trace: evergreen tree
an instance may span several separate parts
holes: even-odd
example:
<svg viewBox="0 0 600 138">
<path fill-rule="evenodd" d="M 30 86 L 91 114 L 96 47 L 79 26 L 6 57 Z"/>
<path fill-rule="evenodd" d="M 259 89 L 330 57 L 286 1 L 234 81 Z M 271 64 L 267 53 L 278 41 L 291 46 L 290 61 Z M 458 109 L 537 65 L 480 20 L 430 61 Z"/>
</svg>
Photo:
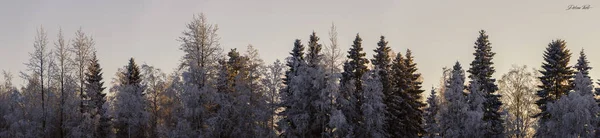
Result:
<svg viewBox="0 0 600 138">
<path fill-rule="evenodd" d="M 560 40 L 555 40 L 549 43 L 544 54 L 544 62 L 540 71 L 542 75 L 539 78 L 542 84 L 538 86 L 540 90 L 536 94 L 541 98 L 536 101 L 536 103 L 541 112 L 534 117 L 539 117 L 539 122 L 540 126 L 537 131 L 535 135 L 546 133 L 553 130 L 550 130 L 545 126 L 546 122 L 551 115 L 547 110 L 547 103 L 553 102 L 557 100 L 562 96 L 567 94 L 571 89 L 570 80 L 572 78 L 574 70 L 568 65 L 571 55 L 570 51 L 566 47 L 566 41 L 558 39 Z"/>
<path fill-rule="evenodd" d="M 487 125 L 484 121 L 483 119 L 484 115 L 484 104 L 486 100 L 484 96 L 485 95 L 481 88 L 483 85 L 479 80 L 475 79 L 476 80 L 472 80 L 470 85 L 469 92 L 466 98 L 467 103 L 469 107 L 468 106 L 467 117 L 467 121 L 463 123 L 466 125 L 466 130 L 485 130 Z M 484 137 L 487 131 L 466 131 L 465 135 L 468 137 Z"/>
<path fill-rule="evenodd" d="M 464 88 L 465 74 L 460 64 L 457 61 L 453 68 L 451 76 L 449 80 L 449 86 L 445 90 L 444 94 L 445 104 L 440 110 L 440 112 L 437 117 L 439 119 L 440 137 L 467 137 L 469 131 L 478 131 L 476 130 L 466 130 L 465 122 L 467 122 L 468 117 L 467 113 L 468 105 L 464 95 Z"/>
<path fill-rule="evenodd" d="M 327 91 L 327 86 L 326 69 L 323 60 L 323 54 L 321 54 L 322 45 L 318 43 L 320 37 L 317 37 L 315 32 L 313 32 L 309 39 L 308 46 L 307 60 L 308 66 L 307 71 L 307 75 L 305 82 L 309 83 L 308 92 L 309 97 L 306 97 L 310 99 L 310 110 L 311 121 L 309 126 L 310 130 L 310 134 L 309 137 L 321 137 L 330 135 L 326 133 L 328 128 L 327 127 L 330 118 L 329 114 L 331 110 L 330 91 Z"/>
<path fill-rule="evenodd" d="M 361 97 L 362 99 L 362 82 L 361 77 L 367 70 L 368 72 L 367 65 L 370 62 L 365 58 L 366 54 L 363 51 L 362 44 L 362 40 L 358 34 L 357 34 L 349 51 L 347 56 L 348 60 L 344 63 L 343 68 L 342 77 L 340 83 L 340 95 L 343 101 L 339 101 L 339 104 L 344 104 L 341 110 L 352 127 L 353 125 L 354 134 L 363 134 L 358 127 L 361 121 L 362 116 L 360 111 L 360 107 L 362 104 Z"/>
<path fill-rule="evenodd" d="M 404 62 L 405 66 L 404 74 L 405 74 L 406 78 L 407 87 L 405 91 L 409 96 L 408 103 L 412 109 L 408 114 L 407 133 L 412 137 L 416 137 L 424 133 L 424 129 L 422 128 L 423 120 L 422 121 L 423 113 L 422 108 L 426 105 L 422 100 L 422 93 L 425 91 L 421 89 L 422 85 L 421 74 L 417 72 L 416 62 L 414 64 L 412 53 L 409 48 L 406 52 L 406 57 Z"/>
<path fill-rule="evenodd" d="M 417 137 L 418 132 L 413 128 L 409 128 L 413 126 L 411 126 L 411 113 L 416 113 L 417 111 L 412 106 L 410 101 L 414 100 L 408 92 L 410 86 L 409 82 L 412 74 L 407 73 L 406 61 L 404 57 L 399 52 L 393 61 L 391 69 L 392 71 L 391 78 L 393 89 L 392 87 L 392 92 L 387 99 L 388 113 L 388 119 L 386 127 L 390 137 Z"/>
<path fill-rule="evenodd" d="M 88 102 L 88 108 L 87 108 L 90 112 L 92 117 L 98 117 L 99 121 L 96 127 L 94 132 L 94 136 L 99 137 L 107 137 L 110 133 L 110 119 L 107 114 L 106 109 L 104 105 L 106 102 L 106 93 L 103 92 L 106 87 L 103 86 L 104 84 L 102 76 L 102 68 L 101 68 L 95 52 L 93 52 L 89 66 L 86 75 L 86 89 L 87 95 L 90 99 Z"/>
<path fill-rule="evenodd" d="M 555 102 L 548 103 L 547 110 L 551 115 L 547 120 L 544 125 L 549 131 L 543 131 L 536 133 L 540 137 L 596 137 L 595 132 L 598 122 L 598 113 L 600 113 L 600 107 L 597 106 L 593 97 L 592 90 L 593 86 L 591 80 L 580 72 L 576 76 L 574 82 L 574 92 L 571 92 L 567 95 L 563 96 Z"/>
<path fill-rule="evenodd" d="M 376 54 L 372 57 L 375 58 L 371 60 L 375 68 L 378 72 L 377 72 L 381 79 L 381 82 L 383 86 L 383 91 L 385 95 L 388 95 L 391 91 L 392 89 L 390 81 L 391 63 L 391 59 L 390 55 L 391 49 L 388 45 L 387 47 L 388 42 L 386 41 L 384 36 L 380 36 L 380 40 L 377 44 L 378 46 L 374 51 Z"/>
<path fill-rule="evenodd" d="M 385 120 L 385 105 L 383 102 L 384 95 L 383 94 L 383 87 L 381 83 L 380 79 L 376 70 L 366 72 L 362 77 L 363 83 L 364 102 L 361 106 L 361 111 L 364 116 L 364 120 L 362 126 L 364 130 L 365 134 L 359 134 L 358 137 L 364 137 L 381 138 L 386 137 L 385 128 L 384 130 Z"/>
<path fill-rule="evenodd" d="M 313 32 L 310 37 L 308 45 L 309 51 L 307 54 L 305 61 L 300 61 L 296 69 L 296 75 L 292 76 L 288 84 L 289 97 L 285 96 L 281 98 L 285 100 L 283 105 L 288 106 L 282 114 L 285 118 L 279 123 L 283 130 L 284 131 L 282 135 L 285 137 L 318 137 L 327 136 L 327 124 L 330 122 L 329 117 L 331 102 L 329 98 L 330 94 L 327 90 L 326 70 L 323 64 L 323 56 L 320 52 L 322 46 L 318 42 L 319 38 L 317 37 L 315 32 Z"/>
<path fill-rule="evenodd" d="M 427 138 L 433 138 L 437 136 L 438 136 L 439 132 L 438 123 L 435 117 L 436 117 L 439 111 L 439 105 L 438 100 L 435 89 L 432 86 L 431 92 L 428 98 L 427 97 L 427 102 L 428 106 L 425 108 L 424 113 L 424 123 L 423 127 L 425 131 L 424 135 L 423 136 Z"/>
<path fill-rule="evenodd" d="M 496 79 L 491 77 L 495 71 L 492 60 L 495 53 L 491 51 L 491 44 L 488 39 L 488 36 L 484 30 L 479 31 L 479 36 L 474 44 L 475 52 L 472 54 L 476 57 L 471 63 L 471 68 L 466 72 L 470 72 L 469 78 L 472 80 L 476 80 L 480 81 L 481 85 L 477 91 L 484 91 L 483 95 L 486 99 L 483 104 L 484 110 L 483 108 L 484 114 L 483 120 L 489 124 L 485 129 L 485 137 L 501 137 L 504 130 L 503 125 L 503 121 L 501 117 L 501 113 L 499 111 L 502 104 L 500 100 L 501 95 L 497 94 L 498 87 L 495 83 Z"/>
<path fill-rule="evenodd" d="M 307 64 L 304 60 L 304 46 L 299 39 L 295 39 L 294 46 L 290 55 L 286 60 L 287 60 L 286 66 L 288 66 L 288 70 L 285 73 L 285 78 L 283 79 L 283 83 L 285 86 L 281 91 L 281 106 L 285 109 L 278 114 L 282 117 L 278 124 L 279 128 L 281 132 L 281 136 L 286 137 L 290 137 L 294 135 L 295 131 L 298 127 L 298 126 L 293 119 L 294 119 L 292 115 L 297 113 L 299 107 L 294 107 L 294 104 L 299 97 L 296 97 L 293 88 L 296 87 L 293 83 L 295 77 L 299 76 L 299 70 L 300 66 L 304 66 Z"/>
<path fill-rule="evenodd" d="M 589 78 L 589 70 L 590 70 L 593 68 L 589 66 L 589 61 L 587 60 L 587 56 L 585 54 L 583 48 L 580 52 L 580 55 L 575 66 L 574 67 L 576 71 L 576 73 L 579 72 L 581 72 L 584 76 Z"/>
<path fill-rule="evenodd" d="M 139 67 L 135 62 L 133 58 L 131 58 L 128 64 L 120 74 L 118 72 L 118 84 L 115 84 L 112 90 L 116 92 L 115 97 L 112 104 L 114 107 L 114 117 L 116 121 L 114 126 L 116 129 L 116 137 L 146 137 L 146 131 L 151 131 L 146 129 L 145 127 L 148 122 L 149 114 L 145 111 L 146 105 L 144 97 L 144 87 L 141 83 L 141 79 Z"/>
</svg>

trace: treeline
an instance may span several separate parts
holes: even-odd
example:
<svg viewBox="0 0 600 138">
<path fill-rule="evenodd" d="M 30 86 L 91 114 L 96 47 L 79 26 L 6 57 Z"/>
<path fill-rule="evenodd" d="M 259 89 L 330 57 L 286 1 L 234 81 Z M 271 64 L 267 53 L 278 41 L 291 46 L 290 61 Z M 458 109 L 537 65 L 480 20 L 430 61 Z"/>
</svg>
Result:
<svg viewBox="0 0 600 138">
<path fill-rule="evenodd" d="M 411 50 L 394 53 L 384 35 L 380 37 L 371 59 L 364 52 L 361 36 L 357 34 L 344 59 L 338 44 L 336 27 L 331 27 L 328 44 L 322 44 L 316 33 L 310 34 L 306 43 L 297 38 L 292 44 L 290 55 L 282 62 L 278 60 L 270 64 L 265 64 L 254 47 L 249 45 L 246 51 L 231 49 L 227 52 L 220 46 L 217 25 L 207 22 L 204 14 L 195 16 L 178 39 L 181 43 L 179 47 L 185 54 L 176 70 L 168 74 L 148 64 L 138 65 L 133 57 L 120 68 L 111 81 L 112 85 L 107 91 L 100 61 L 96 55 L 95 40 L 79 29 L 72 41 L 66 41 L 61 30 L 51 45 L 43 28 L 38 28 L 29 62 L 24 64 L 29 68 L 18 75 L 28 82 L 19 89 L 11 83 L 15 75 L 4 71 L 5 84 L 0 87 L 0 137 L 274 137 L 503 137 L 595 137 L 599 127 L 600 100 L 595 99 L 600 91 L 595 90 L 589 75 L 589 64 L 582 49 L 577 65 L 569 66 L 571 55 L 564 40 L 554 40 L 548 46 L 543 56 L 545 61 L 539 71 L 522 66 L 515 66 L 498 81 L 492 77 L 495 72 L 493 64 L 494 53 L 485 31 L 481 30 L 474 44 L 474 58 L 466 72 L 458 61 L 452 68 L 444 68 L 439 87 L 431 90 L 429 97 L 423 98 L 422 78 Z"/>
</svg>

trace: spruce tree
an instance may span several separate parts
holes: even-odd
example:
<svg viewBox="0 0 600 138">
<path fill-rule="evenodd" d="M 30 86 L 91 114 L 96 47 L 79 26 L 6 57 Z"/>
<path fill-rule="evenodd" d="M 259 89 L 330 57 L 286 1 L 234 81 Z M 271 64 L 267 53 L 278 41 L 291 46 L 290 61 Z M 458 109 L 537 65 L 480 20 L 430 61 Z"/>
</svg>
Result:
<svg viewBox="0 0 600 138">
<path fill-rule="evenodd" d="M 368 70 L 366 65 L 370 62 L 365 58 L 366 54 L 366 53 L 363 52 L 362 43 L 362 38 L 360 38 L 359 34 L 357 34 L 349 51 L 347 57 L 348 59 L 344 65 L 344 72 L 342 72 L 342 82 L 346 82 L 352 79 L 355 80 L 354 86 L 355 86 L 357 90 L 355 91 L 361 91 L 362 87 L 362 81 L 360 81 L 361 76 Z"/>
<path fill-rule="evenodd" d="M 438 100 L 435 89 L 432 86 L 431 92 L 428 98 L 427 97 L 427 102 L 428 106 L 424 109 L 424 123 L 423 127 L 425 131 L 423 137 L 428 138 L 433 138 L 437 136 L 439 132 L 438 123 L 436 119 L 439 109 L 438 104 Z"/>
<path fill-rule="evenodd" d="M 371 60 L 380 78 L 383 89 L 382 89 L 384 96 L 383 102 L 386 106 L 386 123 L 383 128 L 388 131 L 396 124 L 392 124 L 393 120 L 398 120 L 398 112 L 396 111 L 397 107 L 398 100 L 400 100 L 398 96 L 393 94 L 393 87 L 391 78 L 392 72 L 391 68 L 392 66 L 392 60 L 389 54 L 391 53 L 391 47 L 387 46 L 388 42 L 386 41 L 384 36 L 381 36 L 379 42 L 377 43 L 378 47 L 374 50 L 375 54 L 373 57 L 374 59 Z"/>
<path fill-rule="evenodd" d="M 319 38 L 314 31 L 310 36 L 308 44 L 308 51 L 306 61 L 308 65 L 306 69 L 305 83 L 308 83 L 308 89 L 307 97 L 310 101 L 309 112 L 310 117 L 309 128 L 309 137 L 322 137 L 327 135 L 327 124 L 329 123 L 330 103 L 329 91 L 326 91 L 327 86 L 326 73 L 326 69 L 324 65 L 323 58 L 323 54 L 321 54 L 322 45 L 318 43 Z"/>
<path fill-rule="evenodd" d="M 409 87 L 409 83 L 410 78 L 407 72 L 406 61 L 404 57 L 401 53 L 398 53 L 395 59 L 393 60 L 391 69 L 392 71 L 391 77 L 392 85 L 392 91 L 386 103 L 388 103 L 388 111 L 389 117 L 387 121 L 386 130 L 390 137 L 417 137 L 417 133 L 411 127 L 410 113 L 418 112 L 411 107 L 410 101 L 413 101 L 412 97 L 407 91 Z"/>
<path fill-rule="evenodd" d="M 112 103 L 115 108 L 115 120 L 114 125 L 116 130 L 116 137 L 146 137 L 146 131 L 152 131 L 150 130 L 146 130 L 145 124 L 147 124 L 149 119 L 148 112 L 145 110 L 144 87 L 141 83 L 141 77 L 139 67 L 135 62 L 133 58 L 131 58 L 128 64 L 124 69 L 119 76 L 119 83 L 114 86 L 116 91 L 114 103 Z"/>
<path fill-rule="evenodd" d="M 572 69 L 568 64 L 570 60 L 571 55 L 570 51 L 566 47 L 566 42 L 563 40 L 557 39 L 559 40 L 554 40 L 549 44 L 544 53 L 544 61 L 545 61 L 542 65 L 542 70 L 540 70 L 541 75 L 539 78 L 542 84 L 538 86 L 540 90 L 536 93 L 540 98 L 535 102 L 540 110 L 539 114 L 535 115 L 539 120 L 540 128 L 536 131 L 536 135 L 538 136 L 543 133 L 546 133 L 550 131 L 545 125 L 548 119 L 551 115 L 547 110 L 547 104 L 555 101 L 559 99 L 563 96 L 567 94 L 572 88 L 570 81 L 573 76 L 574 71 Z"/>
<path fill-rule="evenodd" d="M 105 90 L 102 74 L 102 68 L 101 68 L 95 52 L 93 52 L 88 69 L 86 74 L 86 89 L 87 95 L 91 98 L 88 104 L 88 108 L 91 112 L 92 117 L 100 117 L 99 123 L 96 128 L 94 136 L 99 137 L 107 137 L 110 132 L 110 119 L 106 111 L 107 109 L 102 106 L 106 103 L 106 93 L 102 92 Z"/>
<path fill-rule="evenodd" d="M 467 113 L 468 105 L 464 95 L 465 86 L 464 85 L 465 78 L 464 71 L 461 66 L 457 61 L 454 66 L 449 80 L 448 81 L 448 85 L 443 94 L 445 101 L 444 100 L 445 105 L 440 110 L 439 115 L 439 132 L 440 137 L 466 137 L 470 131 L 479 131 L 477 130 L 466 130 L 466 124 L 468 117 Z"/>
<path fill-rule="evenodd" d="M 589 70 L 590 70 L 593 68 L 589 66 L 589 61 L 587 60 L 587 56 L 585 54 L 583 48 L 580 52 L 580 55 L 575 66 L 574 67 L 576 71 L 576 73 L 581 72 L 584 77 L 590 77 L 589 74 Z"/>
<path fill-rule="evenodd" d="M 278 114 L 282 117 L 278 124 L 279 128 L 282 132 L 281 137 L 290 137 L 294 135 L 293 130 L 297 128 L 298 124 L 294 124 L 294 120 L 289 116 L 298 110 L 297 107 L 292 107 L 298 97 L 295 97 L 292 87 L 294 87 L 292 81 L 293 83 L 294 78 L 300 75 L 299 68 L 305 65 L 304 56 L 304 50 L 305 48 L 300 39 L 296 39 L 291 53 L 287 60 L 286 66 L 288 66 L 288 70 L 285 73 L 285 78 L 283 79 L 283 83 L 285 86 L 281 91 L 281 105 L 279 105 L 285 109 Z"/>
<path fill-rule="evenodd" d="M 483 120 L 489 124 L 488 128 L 486 126 L 485 137 L 500 137 L 504 130 L 503 125 L 503 121 L 501 117 L 501 113 L 499 111 L 502 104 L 500 100 L 501 95 L 497 94 L 498 87 L 495 83 L 496 79 L 491 76 L 495 73 L 492 60 L 495 53 L 491 51 L 491 44 L 488 39 L 488 36 L 484 30 L 479 31 L 479 36 L 474 44 L 475 52 L 472 54 L 476 57 L 471 63 L 471 68 L 466 72 L 470 72 L 469 78 L 472 80 L 478 80 L 481 84 L 480 91 L 483 91 L 484 96 L 487 100 L 483 103 L 484 105 L 484 115 Z"/>
<path fill-rule="evenodd" d="M 406 52 L 404 64 L 405 70 L 403 71 L 406 77 L 407 87 L 405 91 L 409 96 L 408 103 L 412 109 L 410 110 L 414 112 L 409 112 L 407 117 L 408 117 L 407 131 L 408 135 L 412 137 L 416 137 L 424 133 L 424 129 L 422 127 L 423 120 L 422 119 L 423 113 L 422 109 L 426 104 L 422 100 L 422 94 L 425 90 L 422 90 L 422 86 L 421 74 L 417 72 L 416 62 L 414 64 L 412 53 L 409 48 Z"/>
<path fill-rule="evenodd" d="M 349 123 L 354 129 L 354 134 L 361 134 L 360 129 L 358 128 L 360 121 L 362 117 L 360 110 L 360 106 L 362 105 L 361 99 L 362 95 L 362 82 L 361 78 L 364 73 L 368 70 L 366 65 L 370 62 L 365 58 L 366 54 L 363 51 L 362 44 L 362 40 L 358 34 L 357 34 L 349 51 L 347 56 L 348 60 L 344 63 L 343 68 L 342 77 L 340 83 L 340 94 L 343 99 L 340 99 L 339 104 L 343 104 L 342 111 Z"/>
</svg>

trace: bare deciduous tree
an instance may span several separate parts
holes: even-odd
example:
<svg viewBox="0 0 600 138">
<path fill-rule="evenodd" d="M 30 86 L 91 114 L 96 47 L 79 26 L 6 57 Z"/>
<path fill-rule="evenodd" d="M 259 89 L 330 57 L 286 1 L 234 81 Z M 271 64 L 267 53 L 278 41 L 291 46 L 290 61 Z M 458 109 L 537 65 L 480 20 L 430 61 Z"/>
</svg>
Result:
<svg viewBox="0 0 600 138">
<path fill-rule="evenodd" d="M 503 96 L 501 99 L 503 103 L 503 108 L 508 114 L 506 121 L 506 133 L 508 137 L 515 137 L 519 138 L 526 137 L 532 137 L 535 132 L 536 118 L 531 117 L 539 112 L 535 102 L 537 100 L 537 96 L 535 95 L 539 81 L 537 78 L 538 75 L 534 68 L 531 72 L 525 65 L 523 66 L 513 66 L 508 73 L 504 74 L 498 82 L 499 84 L 499 91 Z"/>
</svg>

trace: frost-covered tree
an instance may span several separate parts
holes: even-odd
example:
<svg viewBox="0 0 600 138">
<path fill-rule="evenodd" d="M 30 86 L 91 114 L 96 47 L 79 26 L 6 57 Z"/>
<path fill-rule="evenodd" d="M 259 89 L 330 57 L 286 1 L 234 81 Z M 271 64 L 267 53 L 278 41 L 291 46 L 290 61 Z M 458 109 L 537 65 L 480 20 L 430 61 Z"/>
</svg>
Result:
<svg viewBox="0 0 600 138">
<path fill-rule="evenodd" d="M 104 84 L 102 76 L 102 69 L 100 66 L 99 61 L 96 56 L 95 52 L 93 52 L 86 74 L 86 95 L 90 98 L 87 102 L 87 108 L 88 112 L 92 118 L 97 118 L 99 122 L 95 122 L 93 131 L 95 137 L 108 137 L 110 133 L 110 118 L 107 112 L 107 107 L 105 107 L 106 99 L 106 94 L 104 91 L 105 87 L 103 86 Z"/>
<path fill-rule="evenodd" d="M 46 126 L 47 120 L 46 116 L 47 98 L 48 93 L 47 90 L 49 84 L 43 85 L 49 80 L 48 74 L 50 66 L 49 65 L 51 52 L 49 51 L 47 46 L 48 42 L 47 38 L 46 33 L 43 28 L 40 27 L 36 35 L 34 43 L 34 51 L 30 53 L 29 52 L 30 58 L 29 62 L 24 64 L 28 67 L 28 71 L 32 71 L 33 77 L 38 77 L 34 80 L 40 81 L 35 84 L 39 84 L 39 89 L 36 89 L 36 91 L 29 91 L 32 92 L 39 92 L 39 97 L 41 97 L 40 101 L 41 105 L 41 110 L 42 114 L 40 122 L 38 122 L 42 124 L 41 133 L 45 134 L 46 130 Z M 35 85 L 31 87 L 36 87 Z"/>
<path fill-rule="evenodd" d="M 437 117 L 439 121 L 440 137 L 464 137 L 468 136 L 468 132 L 474 130 L 467 130 L 466 124 L 468 117 L 467 113 L 468 111 L 468 105 L 464 95 L 464 88 L 465 74 L 460 64 L 458 62 L 453 66 L 452 75 L 449 81 L 449 85 L 444 93 L 445 104 L 440 109 L 440 111 Z"/>
<path fill-rule="evenodd" d="M 330 76 L 335 74 L 339 74 L 341 70 L 340 69 L 340 65 L 341 67 L 343 63 L 340 61 L 343 57 L 340 46 L 339 46 L 337 38 L 338 35 L 337 30 L 335 24 L 332 23 L 329 33 L 329 38 L 330 44 L 324 46 L 324 59 L 323 59 L 327 70 L 327 74 L 331 74 Z"/>
<path fill-rule="evenodd" d="M 596 124 L 598 123 L 598 115 L 600 112 L 600 107 L 598 107 L 593 96 L 592 91 L 593 86 L 591 80 L 583 75 L 580 71 L 575 77 L 574 86 L 574 92 L 571 92 L 567 95 L 563 96 L 555 102 L 549 103 L 547 107 L 547 110 L 551 115 L 545 123 L 545 127 L 550 131 L 545 131 L 539 132 L 538 130 L 537 136 L 544 137 L 595 137 Z"/>
<path fill-rule="evenodd" d="M 141 68 L 142 79 L 142 83 L 146 88 L 145 98 L 148 103 L 148 111 L 150 114 L 149 132 L 149 137 L 157 137 L 158 133 L 159 122 L 163 122 L 166 117 L 165 112 L 167 109 L 165 107 L 167 103 L 168 95 L 166 95 L 166 91 L 168 83 L 167 76 L 162 70 L 151 65 L 143 64 Z"/>
<path fill-rule="evenodd" d="M 386 104 L 386 123 L 385 128 L 388 133 L 394 133 L 390 131 L 392 127 L 396 125 L 390 122 L 397 121 L 399 116 L 393 111 L 398 110 L 395 107 L 399 99 L 397 95 L 394 94 L 392 75 L 392 60 L 390 55 L 391 53 L 391 47 L 387 46 L 388 42 L 386 41 L 384 36 L 381 36 L 379 42 L 377 43 L 378 47 L 374 51 L 376 54 L 372 57 L 375 58 L 371 60 L 375 68 L 379 72 L 377 72 L 380 77 L 383 89 L 384 99 L 384 104 Z"/>
<path fill-rule="evenodd" d="M 285 66 L 284 65 L 280 60 L 276 60 L 275 62 L 267 67 L 267 71 L 264 78 L 260 79 L 265 86 L 265 88 L 267 92 L 266 94 L 268 98 L 267 103 L 268 101 L 269 110 L 268 112 L 270 117 L 269 122 L 269 128 L 272 130 L 276 130 L 275 125 L 275 121 L 276 123 L 279 119 L 279 118 L 276 113 L 277 113 L 279 109 L 277 105 L 281 103 L 280 96 L 280 91 L 284 86 L 282 82 L 283 80 L 282 78 L 284 74 L 284 70 Z"/>
<path fill-rule="evenodd" d="M 359 128 L 362 117 L 360 110 L 360 106 L 362 105 L 361 97 L 362 99 L 362 82 L 361 78 L 364 73 L 368 71 L 367 64 L 370 62 L 365 58 L 366 54 L 363 52 L 362 43 L 362 38 L 357 34 L 349 51 L 347 56 L 348 60 L 344 63 L 343 68 L 342 76 L 340 82 L 340 98 L 338 98 L 338 103 L 343 113 L 347 117 L 345 117 L 353 128 L 355 134 L 364 134 L 360 128 Z"/>
<path fill-rule="evenodd" d="M 433 138 L 438 136 L 439 135 L 439 131 L 438 122 L 436 118 L 437 115 L 439 111 L 439 102 L 438 104 L 439 99 L 437 97 L 435 89 L 432 86 L 431 92 L 428 98 L 427 97 L 427 102 L 428 106 L 424 109 L 424 120 L 423 127 L 425 131 L 423 137 L 429 138 Z"/>
<path fill-rule="evenodd" d="M 495 92 L 499 89 L 495 83 L 496 79 L 491 76 L 495 73 L 495 69 L 492 61 L 495 54 L 492 50 L 492 46 L 488 39 L 488 36 L 484 30 L 481 30 L 477 39 L 474 44 L 475 51 L 473 54 L 476 58 L 471 62 L 471 66 L 467 72 L 470 72 L 469 78 L 472 80 L 477 80 L 480 81 L 481 85 L 477 91 L 483 91 L 483 95 L 486 99 L 484 103 L 483 109 L 484 113 L 483 120 L 489 125 L 485 127 L 485 137 L 502 137 L 504 130 L 503 125 L 503 121 L 501 117 L 500 108 L 502 106 L 502 102 L 500 100 L 501 95 Z M 473 83 L 471 80 L 471 84 Z"/>
<path fill-rule="evenodd" d="M 540 126 L 536 133 L 537 134 L 541 134 L 548 133 L 553 130 L 551 130 L 546 126 L 546 122 L 549 117 L 553 115 L 546 111 L 547 108 L 546 103 L 553 102 L 561 98 L 561 96 L 566 95 L 573 88 L 570 81 L 573 76 L 573 69 L 568 65 L 571 55 L 570 51 L 566 47 L 566 42 L 563 40 L 557 39 L 559 40 L 554 40 L 549 44 L 544 53 L 544 62 L 540 71 L 541 75 L 539 78 L 541 82 L 541 85 L 538 85 L 539 89 L 536 94 L 541 98 L 536 101 L 536 103 L 541 112 L 534 117 L 539 118 L 539 122 Z"/>
<path fill-rule="evenodd" d="M 361 124 L 362 129 L 364 129 L 364 134 L 358 134 L 357 136 L 361 137 L 365 137 L 382 138 L 387 136 L 386 132 L 384 127 L 386 119 L 385 120 L 386 111 L 385 105 L 383 102 L 384 97 L 382 84 L 377 72 L 372 70 L 364 73 L 362 77 L 363 83 L 363 88 L 364 100 L 361 106 L 361 111 L 364 116 L 363 119 L 363 124 Z"/>
<path fill-rule="evenodd" d="M 79 81 L 79 89 L 78 91 L 80 99 L 80 112 L 83 113 L 85 109 L 84 106 L 84 100 L 88 98 L 85 94 L 85 71 L 89 61 L 91 55 L 94 50 L 94 47 L 93 47 L 95 43 L 93 39 L 89 36 L 84 33 L 81 28 L 80 29 L 76 31 L 74 41 L 73 39 L 71 50 L 72 54 L 74 55 L 73 62 L 75 66 L 77 75 L 76 76 Z"/>
<path fill-rule="evenodd" d="M 180 48 L 185 54 L 182 59 L 182 62 L 179 69 L 183 70 L 182 76 L 185 85 L 182 91 L 182 100 L 185 110 L 186 110 L 182 116 L 189 124 L 194 133 L 189 135 L 199 136 L 204 127 L 206 119 L 215 111 L 213 102 L 214 92 L 213 86 L 216 76 L 217 62 L 222 52 L 219 42 L 220 37 L 217 34 L 218 26 L 215 24 L 209 24 L 204 14 L 200 14 L 194 16 L 191 22 L 186 25 L 186 29 L 178 40 L 181 42 Z"/>
<path fill-rule="evenodd" d="M 484 103 L 486 102 L 486 98 L 484 97 L 485 93 L 479 88 L 483 86 L 483 85 L 479 80 L 475 79 L 476 80 L 472 80 L 470 85 L 469 92 L 466 98 L 468 106 L 469 106 L 467 113 L 467 121 L 463 123 L 465 124 L 466 128 L 465 130 L 485 130 L 486 126 L 491 124 L 486 124 L 483 119 L 484 115 Z M 465 131 L 466 138 L 467 137 L 484 137 L 484 136 L 486 132 L 484 131 Z"/>
<path fill-rule="evenodd" d="M 116 137 L 147 137 L 147 132 L 152 130 L 147 130 L 146 124 L 148 124 L 149 114 L 146 110 L 146 101 L 144 97 L 144 92 L 145 86 L 141 84 L 142 78 L 139 66 L 135 62 L 133 58 L 131 58 L 125 67 L 117 73 L 117 79 L 111 90 L 114 94 L 114 98 L 111 102 L 111 106 L 114 120 L 113 125 L 116 130 Z"/>
<path fill-rule="evenodd" d="M 287 92 L 281 99 L 285 99 L 283 104 L 286 108 L 281 114 L 284 118 L 279 122 L 280 126 L 283 130 L 282 136 L 287 137 L 319 137 L 328 135 L 327 133 L 327 125 L 329 122 L 329 116 L 331 105 L 330 94 L 327 90 L 327 82 L 325 70 L 323 63 L 323 55 L 319 52 L 321 52 L 322 45 L 318 43 L 319 38 L 317 37 L 315 32 L 313 32 L 310 37 L 308 45 L 308 52 L 305 61 L 300 60 L 298 66 L 298 59 L 300 59 L 293 55 L 298 52 L 293 52 L 289 62 L 296 70 L 288 72 L 286 80 L 288 85 Z M 296 45 L 293 51 L 296 51 L 297 47 Z M 296 44 L 302 45 L 297 42 Z"/>
<path fill-rule="evenodd" d="M 67 95 L 68 90 L 66 88 L 67 78 L 72 70 L 71 56 L 69 50 L 69 42 L 65 41 L 64 37 L 62 33 L 62 29 L 59 28 L 58 39 L 55 43 L 55 49 L 54 53 L 58 67 L 58 73 L 56 79 L 58 80 L 60 92 L 60 98 L 58 120 L 59 120 L 58 125 L 59 136 L 64 137 L 66 132 L 65 125 L 65 111 L 67 99 Z"/>
<path fill-rule="evenodd" d="M 296 79 L 295 78 L 300 76 L 300 67 L 306 66 L 306 63 L 304 59 L 304 46 L 299 39 L 296 39 L 290 56 L 286 59 L 287 61 L 286 65 L 288 69 L 285 73 L 285 77 L 283 80 L 284 87 L 281 91 L 281 101 L 280 105 L 284 110 L 278 114 L 283 118 L 277 123 L 281 132 L 281 136 L 286 137 L 290 137 L 296 134 L 299 124 L 294 124 L 301 120 L 295 120 L 295 114 L 299 114 L 301 110 L 295 108 L 302 108 L 295 106 L 300 97 L 296 97 L 296 95 L 301 93 L 294 93 L 300 91 L 296 90 L 299 89 L 297 84 L 293 84 L 298 81 L 293 80 L 301 80 L 300 78 Z"/>
<path fill-rule="evenodd" d="M 318 43 L 319 38 L 314 31 L 309 38 L 308 47 L 308 51 L 306 59 L 307 63 L 307 75 L 305 82 L 309 82 L 308 92 L 308 96 L 310 103 L 309 110 L 311 114 L 311 119 L 309 127 L 310 129 L 309 134 L 313 137 L 324 136 L 328 135 L 327 132 L 327 125 L 329 122 L 329 115 L 331 108 L 330 91 L 327 91 L 328 79 L 330 79 L 326 77 L 326 69 L 324 65 L 323 58 L 323 54 L 321 53 L 322 45 Z"/>
<path fill-rule="evenodd" d="M 502 75 L 501 79 L 498 82 L 500 94 L 504 95 L 501 99 L 503 103 L 503 108 L 507 113 L 505 129 L 505 136 L 510 137 L 522 138 L 525 137 L 533 137 L 537 123 L 537 118 L 530 117 L 540 112 L 535 103 L 538 97 L 535 94 L 539 81 L 535 70 L 528 71 L 527 66 L 513 66 L 508 73 Z"/>
</svg>

